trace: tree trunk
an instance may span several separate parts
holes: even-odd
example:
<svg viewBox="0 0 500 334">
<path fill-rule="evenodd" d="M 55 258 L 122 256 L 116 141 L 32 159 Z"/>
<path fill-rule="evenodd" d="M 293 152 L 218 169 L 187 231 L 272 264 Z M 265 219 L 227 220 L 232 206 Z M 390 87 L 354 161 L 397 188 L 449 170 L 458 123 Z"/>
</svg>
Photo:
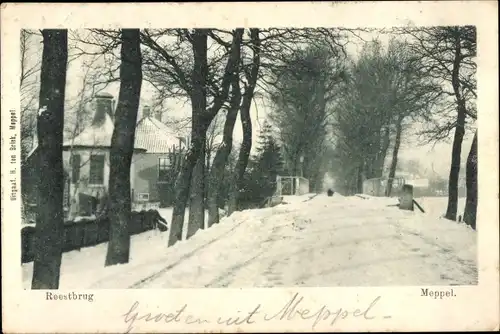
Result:
<svg viewBox="0 0 500 334">
<path fill-rule="evenodd" d="M 175 196 L 173 212 L 170 229 L 169 236 L 168 246 L 172 246 L 178 241 L 182 239 L 182 234 L 185 211 L 189 194 L 192 174 L 203 146 L 203 141 L 197 133 L 195 137 L 192 138 L 191 145 L 185 157 L 185 161 L 183 162 L 181 171 L 175 184 Z"/>
<path fill-rule="evenodd" d="M 190 191 L 191 190 L 189 221 L 188 224 L 188 236 L 194 235 L 199 228 L 204 226 L 204 219 L 203 180 L 206 138 L 206 132 L 211 121 L 210 119 L 203 117 L 206 110 L 206 84 L 208 72 L 207 53 L 207 31 L 203 29 L 196 29 L 192 36 L 193 40 L 193 45 L 194 67 L 192 75 L 192 82 L 193 84 L 191 93 L 192 113 L 192 145 L 188 154 L 180 176 L 176 184 L 176 197 L 170 232 L 169 245 L 173 245 L 177 241 L 182 239 L 182 234 L 184 219 L 185 209 Z"/>
<path fill-rule="evenodd" d="M 392 155 L 392 159 L 388 179 L 386 193 L 386 197 L 391 197 L 393 184 L 393 179 L 394 179 L 398 161 L 398 155 L 401 142 L 402 130 L 402 117 L 400 114 L 396 123 L 396 134 L 394 146 Z"/>
<path fill-rule="evenodd" d="M 243 180 L 245 171 L 248 164 L 250 154 L 252 146 L 252 124 L 250 116 L 250 110 L 251 100 L 246 92 L 245 92 L 241 108 L 241 112 L 240 115 L 243 133 L 243 137 L 234 174 L 234 181 L 232 185 L 232 190 L 228 205 L 228 215 L 229 215 L 238 210 L 238 205 L 240 193 L 243 189 Z"/>
<path fill-rule="evenodd" d="M 211 167 L 211 157 L 213 149 L 213 147 L 212 145 L 208 145 L 208 138 L 207 138 L 205 146 L 205 155 L 206 159 L 205 160 L 205 169 L 209 171 Z"/>
<path fill-rule="evenodd" d="M 191 146 L 186 156 L 184 164 L 176 184 L 176 196 L 172 218 L 168 244 L 170 246 L 174 245 L 177 241 L 182 239 L 182 234 L 185 210 L 189 194 L 193 170 L 204 147 L 206 140 L 206 133 L 209 126 L 227 98 L 232 75 L 239 61 L 235 49 L 240 48 L 242 39 L 243 29 L 236 29 L 234 33 L 231 49 L 231 53 L 227 62 L 221 86 L 221 92 L 215 97 L 210 109 L 206 111 L 206 82 L 208 73 L 207 52 L 207 31 L 204 29 L 195 29 L 193 36 L 193 50 L 195 63 L 193 72 L 191 97 L 192 103 L 192 137 Z"/>
<path fill-rule="evenodd" d="M 355 193 L 363 193 L 363 166 L 360 166 L 357 170 L 356 182 L 356 186 Z"/>
<path fill-rule="evenodd" d="M 456 220 L 457 209 L 458 203 L 458 182 L 460 170 L 460 165 L 461 147 L 463 139 L 464 134 L 464 130 L 463 123 L 465 119 L 465 114 L 458 116 L 457 123 L 462 123 L 461 127 L 457 124 L 455 129 L 455 133 L 453 142 L 452 155 L 452 159 L 449 177 L 448 190 L 448 204 L 446 213 L 445 218 L 452 220 Z"/>
<path fill-rule="evenodd" d="M 477 153 L 477 130 L 476 130 L 469 155 L 467 160 L 466 175 L 467 195 L 465 208 L 464 215 L 464 222 L 469 225 L 474 229 L 476 229 L 477 198 L 478 193 L 477 184 L 477 164 L 478 160 Z"/>
<path fill-rule="evenodd" d="M 37 120 L 38 150 L 38 164 L 35 171 L 38 178 L 37 215 L 35 241 L 34 247 L 35 253 L 32 282 L 32 289 L 59 289 L 59 283 L 64 227 L 63 204 L 64 178 L 62 152 L 64 116 L 64 104 L 68 53 L 67 44 L 67 30 L 45 30 L 41 31 L 43 36 L 43 52 L 40 79 L 40 92 L 39 96 L 40 110 Z"/>
<path fill-rule="evenodd" d="M 260 64 L 260 44 L 259 29 L 256 28 L 251 29 L 251 43 L 253 46 L 253 59 L 250 73 L 247 79 L 248 82 L 244 92 L 240 115 L 243 133 L 243 138 L 234 174 L 234 180 L 228 204 L 228 215 L 232 214 L 234 211 L 238 210 L 238 203 L 243 184 L 243 179 L 246 168 L 248 164 L 250 154 L 252 146 L 252 124 L 250 114 L 251 103 L 252 101 L 257 81 Z"/>
<path fill-rule="evenodd" d="M 207 138 L 205 148 L 205 156 L 204 177 L 204 194 L 205 208 L 207 207 L 208 195 L 208 189 L 209 191 L 207 184 L 210 170 L 212 165 L 211 166 L 212 160 L 212 153 L 214 149 L 213 147 L 213 143 L 211 144 L 208 143 L 208 136 Z"/>
<path fill-rule="evenodd" d="M 131 195 L 130 170 L 134 148 L 135 132 L 142 82 L 142 58 L 140 48 L 140 34 L 139 29 L 123 29 L 121 33 L 122 40 L 120 74 L 120 88 L 118 102 L 115 114 L 114 129 L 111 141 L 108 201 L 109 205 L 108 216 L 110 223 L 108 248 L 105 263 L 105 267 L 117 264 L 129 263 L 130 237 L 128 228 L 131 217 Z"/>
<path fill-rule="evenodd" d="M 459 75 L 461 56 L 461 49 L 460 36 L 456 36 L 454 64 L 452 71 L 452 84 L 457 104 L 457 120 L 453 142 L 451 167 L 450 169 L 448 189 L 448 204 L 445 218 L 452 220 L 456 220 L 458 201 L 458 183 L 460 170 L 461 154 L 461 148 L 463 139 L 465 132 L 466 106 L 460 91 L 460 80 Z"/>
<path fill-rule="evenodd" d="M 208 71 L 207 58 L 207 30 L 197 30 L 193 36 L 193 49 L 195 62 L 193 74 L 193 91 L 191 96 L 192 106 L 192 136 L 199 136 L 201 141 L 201 149 L 197 158 L 192 174 L 190 189 L 189 218 L 188 225 L 187 238 L 193 236 L 199 229 L 203 229 L 205 217 L 204 213 L 205 203 L 205 172 L 207 149 L 207 143 L 206 132 L 211 120 L 205 120 L 209 123 L 204 125 L 204 119 L 196 115 L 202 115 L 206 112 L 207 98 L 207 93 L 206 88 Z"/>
<path fill-rule="evenodd" d="M 295 195 L 297 192 L 297 179 L 296 177 L 298 173 L 299 167 L 297 166 L 301 163 L 298 160 L 299 155 L 298 151 L 295 156 L 294 161 L 292 172 L 292 177 L 293 175 L 292 182 L 292 195 Z"/>
<path fill-rule="evenodd" d="M 234 75 L 232 87 L 233 87 L 230 107 L 227 113 L 223 133 L 223 141 L 216 153 L 213 164 L 209 177 L 209 187 L 208 204 L 209 210 L 208 227 L 219 222 L 218 200 L 224 174 L 226 164 L 232 149 L 233 137 L 233 132 L 241 100 L 241 95 L 239 83 L 239 76 Z"/>
<path fill-rule="evenodd" d="M 206 150 L 206 137 L 205 139 L 200 154 L 193 170 L 193 174 L 191 180 L 190 195 L 189 216 L 187 238 L 189 238 L 195 234 L 199 229 L 204 229 L 205 217 L 204 211 L 205 205 L 205 172 Z"/>
<path fill-rule="evenodd" d="M 373 177 L 382 177 L 383 175 L 385 160 L 389 146 L 390 142 L 390 131 L 388 127 L 384 128 L 384 133 L 382 139 L 381 148 L 379 152 L 378 151 L 377 159 L 375 165 L 375 173 L 374 171 L 375 176 Z"/>
</svg>

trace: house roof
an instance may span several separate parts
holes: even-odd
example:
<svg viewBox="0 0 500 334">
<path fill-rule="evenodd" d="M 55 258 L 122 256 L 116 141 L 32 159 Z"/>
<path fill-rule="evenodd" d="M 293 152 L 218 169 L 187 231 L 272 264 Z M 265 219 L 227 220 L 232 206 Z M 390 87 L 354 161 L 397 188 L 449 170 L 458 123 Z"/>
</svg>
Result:
<svg viewBox="0 0 500 334">
<path fill-rule="evenodd" d="M 184 138 L 178 136 L 165 124 L 148 114 L 137 122 L 135 137 L 134 150 L 145 151 L 149 153 L 167 153 L 174 146 L 178 146 L 180 141 L 184 147 L 186 143 Z M 67 150 L 71 148 L 90 148 L 94 147 L 105 148 L 110 148 L 114 127 L 111 110 L 98 109 L 94 115 L 93 120 L 91 125 L 85 128 L 82 132 L 72 139 L 63 140 L 63 150 Z M 95 97 L 106 98 L 112 98 L 112 95 L 107 93 L 101 93 Z M 28 155 L 28 157 L 32 155 L 38 147 L 37 142 L 35 142 L 31 151 Z"/>
<path fill-rule="evenodd" d="M 179 146 L 179 137 L 174 134 L 170 128 L 160 121 L 150 116 L 143 118 L 137 123 L 134 148 L 137 150 L 143 150 L 149 153 L 167 153 L 174 145 Z M 63 147 L 67 149 L 71 147 L 110 147 L 114 126 L 110 116 L 106 114 L 104 120 L 98 124 L 94 124 L 86 129 L 73 139 L 65 141 Z"/>
<path fill-rule="evenodd" d="M 184 143 L 182 138 L 173 133 L 169 127 L 162 122 L 150 116 L 146 116 L 139 121 L 136 128 L 135 145 L 138 147 L 142 147 L 146 149 L 148 153 L 165 153 L 172 149 L 173 146 L 179 146 L 179 140 Z"/>
</svg>

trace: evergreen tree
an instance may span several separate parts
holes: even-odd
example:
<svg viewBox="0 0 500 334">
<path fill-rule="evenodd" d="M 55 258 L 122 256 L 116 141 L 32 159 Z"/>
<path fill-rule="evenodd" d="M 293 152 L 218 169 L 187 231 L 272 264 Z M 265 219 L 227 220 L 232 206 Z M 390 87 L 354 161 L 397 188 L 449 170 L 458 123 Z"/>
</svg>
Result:
<svg viewBox="0 0 500 334">
<path fill-rule="evenodd" d="M 271 196 L 274 192 L 276 184 L 276 176 L 283 170 L 283 163 L 281 153 L 281 149 L 276 140 L 272 134 L 272 129 L 270 124 L 266 122 L 261 132 L 258 143 L 257 154 L 257 161 L 255 171 L 259 175 L 261 176 L 261 180 L 265 182 L 270 188 L 267 190 L 271 193 L 267 196 Z"/>
<path fill-rule="evenodd" d="M 261 205 L 265 199 L 273 195 L 276 190 L 276 178 L 283 170 L 283 160 L 281 154 L 281 148 L 274 137 L 272 132 L 272 128 L 270 124 L 265 122 L 258 138 L 258 145 L 256 149 L 256 154 L 250 159 L 248 171 L 245 175 L 244 182 L 244 186 L 242 195 L 243 201 L 247 206 Z"/>
</svg>

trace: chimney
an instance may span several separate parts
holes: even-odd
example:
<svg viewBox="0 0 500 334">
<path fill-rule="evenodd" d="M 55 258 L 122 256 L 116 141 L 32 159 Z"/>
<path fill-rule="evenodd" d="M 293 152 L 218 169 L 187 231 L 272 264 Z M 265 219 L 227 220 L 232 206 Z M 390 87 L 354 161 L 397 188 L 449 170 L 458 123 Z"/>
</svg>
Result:
<svg viewBox="0 0 500 334">
<path fill-rule="evenodd" d="M 155 117 L 158 121 L 162 122 L 162 112 L 160 111 L 156 111 L 155 113 Z"/>
<path fill-rule="evenodd" d="M 95 95 L 96 105 L 96 112 L 93 120 L 92 125 L 100 125 L 104 122 L 106 114 L 108 114 L 114 122 L 114 102 L 113 97 L 111 94 L 104 92 Z"/>
<path fill-rule="evenodd" d="M 143 108 L 143 118 L 147 118 L 151 116 L 151 107 L 149 105 L 145 105 Z"/>
</svg>

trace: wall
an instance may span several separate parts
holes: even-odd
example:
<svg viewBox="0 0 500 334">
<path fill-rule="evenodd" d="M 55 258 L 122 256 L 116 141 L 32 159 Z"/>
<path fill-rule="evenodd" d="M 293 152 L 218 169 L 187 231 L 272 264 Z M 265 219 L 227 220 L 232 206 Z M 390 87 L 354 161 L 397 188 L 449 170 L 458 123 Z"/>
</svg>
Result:
<svg viewBox="0 0 500 334">
<path fill-rule="evenodd" d="M 309 180 L 305 178 L 301 177 L 278 176 L 277 178 L 276 193 L 274 193 L 278 196 L 287 195 L 302 195 L 310 193 L 309 184 Z M 294 180 L 295 179 L 295 192 L 296 193 L 292 194 L 292 189 Z"/>
<path fill-rule="evenodd" d="M 172 174 L 170 178 L 167 182 L 158 182 L 159 162 L 159 158 L 168 158 L 168 153 L 137 153 L 135 160 L 136 172 L 134 176 L 134 196 L 137 200 L 139 193 L 149 193 L 149 202 L 159 202 L 161 207 L 172 206 L 175 194 L 174 189 L 175 179 L 175 175 Z"/>
<path fill-rule="evenodd" d="M 107 192 L 109 181 L 109 172 L 110 162 L 109 149 L 105 148 L 73 148 L 72 150 L 73 154 L 80 154 L 80 178 L 78 182 L 71 182 L 69 189 L 71 207 L 69 211 L 73 214 L 79 213 L 78 193 L 83 193 L 90 196 L 99 197 L 105 192 Z M 104 173 L 103 184 L 101 185 L 94 185 L 88 184 L 88 180 L 90 169 L 90 154 L 101 154 L 105 155 Z M 71 152 L 69 151 L 63 151 L 63 161 L 65 170 L 71 178 L 72 171 L 70 162 Z M 135 173 L 135 156 L 132 160 L 131 169 L 131 188 L 134 189 L 134 182 L 135 178 L 133 176 Z"/>
<path fill-rule="evenodd" d="M 149 202 L 160 202 L 170 206 L 173 200 L 173 180 L 164 184 L 158 182 L 158 164 L 159 158 L 168 158 L 167 153 L 134 153 L 131 168 L 131 189 L 133 197 L 133 202 L 138 201 L 140 193 L 149 193 Z M 109 176 L 109 149 L 96 148 L 88 149 L 74 148 L 72 153 L 81 155 L 80 182 L 76 185 L 72 183 L 70 187 L 70 194 L 74 207 L 71 211 L 78 210 L 78 196 L 74 195 L 80 192 L 93 196 L 101 195 L 108 188 Z M 89 185 L 84 181 L 88 178 L 90 170 L 90 154 L 105 154 L 104 181 L 104 185 Z M 70 151 L 64 151 L 63 156 L 65 169 L 71 176 L 70 155 Z"/>
<path fill-rule="evenodd" d="M 302 195 L 307 194 L 310 192 L 309 189 L 309 180 L 305 178 L 301 177 L 299 178 L 297 178 L 298 186 L 297 191 L 297 195 Z"/>
<path fill-rule="evenodd" d="M 86 149 L 74 148 L 71 153 L 80 155 L 80 165 L 81 163 L 79 181 L 76 183 L 72 180 L 70 188 L 70 193 L 72 197 L 75 193 L 75 189 L 78 192 L 82 192 L 89 195 L 95 196 L 98 192 L 102 192 L 103 188 L 107 189 L 109 178 L 109 150 L 100 148 Z M 96 185 L 91 185 L 87 184 L 90 170 L 90 154 L 105 154 L 104 177 L 104 181 L 102 186 Z M 72 170 L 70 162 L 71 152 L 69 151 L 64 151 L 63 154 L 64 165 L 65 169 L 70 176 L 72 175 Z"/>
<path fill-rule="evenodd" d="M 134 196 L 136 199 L 139 193 L 149 193 L 149 201 L 155 202 L 159 202 L 158 183 L 158 164 L 159 158 L 167 157 L 167 154 L 145 153 L 137 153 L 135 156 L 135 162 L 136 172 L 134 175 Z"/>
</svg>

